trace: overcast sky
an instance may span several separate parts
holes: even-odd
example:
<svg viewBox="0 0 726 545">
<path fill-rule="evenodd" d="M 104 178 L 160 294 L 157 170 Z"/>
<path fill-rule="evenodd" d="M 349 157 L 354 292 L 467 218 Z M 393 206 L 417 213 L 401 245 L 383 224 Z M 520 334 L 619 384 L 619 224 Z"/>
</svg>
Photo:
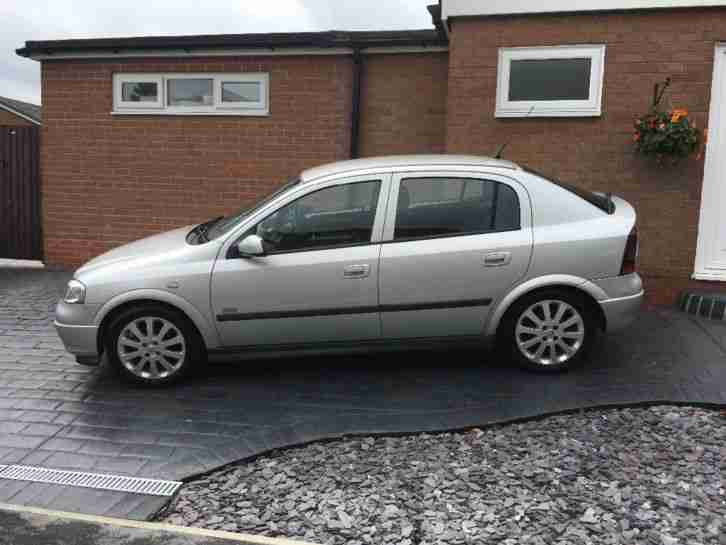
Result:
<svg viewBox="0 0 726 545">
<path fill-rule="evenodd" d="M 38 62 L 21 58 L 14 52 L 28 40 L 123 36 L 313 31 L 322 30 L 366 30 L 432 28 L 426 5 L 435 2 L 431 0 L 229 0 L 147 0 L 140 3 L 104 0 L 0 0 L 0 95 L 40 104 L 40 71 Z"/>
</svg>

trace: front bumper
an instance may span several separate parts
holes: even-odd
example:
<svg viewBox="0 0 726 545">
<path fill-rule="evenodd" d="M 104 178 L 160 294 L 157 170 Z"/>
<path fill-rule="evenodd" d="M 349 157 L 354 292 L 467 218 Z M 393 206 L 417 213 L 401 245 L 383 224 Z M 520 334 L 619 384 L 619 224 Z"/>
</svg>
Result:
<svg viewBox="0 0 726 545">
<path fill-rule="evenodd" d="M 94 360 L 97 362 L 99 358 L 97 343 L 98 331 L 98 326 L 89 325 L 69 325 L 60 323 L 56 320 L 53 324 L 67 351 L 76 356 L 80 363 L 92 364 Z"/>
<path fill-rule="evenodd" d="M 98 305 L 70 304 L 60 301 L 56 307 L 54 325 L 58 334 L 65 346 L 67 351 L 76 356 L 77 362 L 89 365 L 98 364 L 99 356 L 97 340 L 99 327 L 94 324 L 94 317 L 98 309 Z"/>
<path fill-rule="evenodd" d="M 644 292 L 642 289 L 639 293 L 634 295 L 601 301 L 599 302 L 604 313 L 606 322 L 606 330 L 610 332 L 624 329 L 637 319 L 638 312 L 642 305 L 644 297 Z"/>
</svg>

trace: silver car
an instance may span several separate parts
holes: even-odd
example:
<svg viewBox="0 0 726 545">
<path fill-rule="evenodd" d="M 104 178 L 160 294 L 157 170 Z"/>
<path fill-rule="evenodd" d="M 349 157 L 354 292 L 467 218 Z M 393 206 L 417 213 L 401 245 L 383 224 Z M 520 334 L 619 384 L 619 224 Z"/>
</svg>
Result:
<svg viewBox="0 0 726 545">
<path fill-rule="evenodd" d="M 601 331 L 612 331 L 627 325 L 635 316 L 644 295 L 636 267 L 638 247 L 635 210 L 623 199 L 571 187 L 506 161 L 481 157 L 440 155 L 386 157 L 342 162 L 307 170 L 250 209 L 202 224 L 181 228 L 122 246 L 94 259 L 77 270 L 56 310 L 56 328 L 66 347 L 83 364 L 96 365 L 104 354 L 123 377 L 147 384 L 166 384 L 187 375 L 211 357 L 232 356 L 235 360 L 266 355 L 406 349 L 444 344 L 482 346 L 494 342 L 515 362 L 532 370 L 565 370 L 583 361 Z"/>
</svg>

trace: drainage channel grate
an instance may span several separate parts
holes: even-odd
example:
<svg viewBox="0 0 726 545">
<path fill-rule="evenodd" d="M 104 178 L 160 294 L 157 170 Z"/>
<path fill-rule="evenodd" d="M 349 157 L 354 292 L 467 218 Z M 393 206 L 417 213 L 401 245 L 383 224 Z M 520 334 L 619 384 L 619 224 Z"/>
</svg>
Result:
<svg viewBox="0 0 726 545">
<path fill-rule="evenodd" d="M 78 472 L 27 466 L 12 465 L 8 466 L 0 466 L 0 479 L 4 479 L 71 486 L 158 496 L 172 496 L 182 484 L 181 482 L 122 476 Z"/>
</svg>

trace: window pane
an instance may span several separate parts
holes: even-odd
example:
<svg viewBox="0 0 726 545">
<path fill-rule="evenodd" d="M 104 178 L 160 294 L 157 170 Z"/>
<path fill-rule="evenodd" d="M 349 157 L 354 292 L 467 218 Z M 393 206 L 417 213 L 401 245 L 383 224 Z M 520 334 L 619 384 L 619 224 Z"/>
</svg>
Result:
<svg viewBox="0 0 726 545">
<path fill-rule="evenodd" d="M 222 101 L 235 103 L 240 102 L 248 102 L 259 103 L 261 100 L 261 84 L 257 82 L 222 82 Z"/>
<path fill-rule="evenodd" d="M 510 67 L 509 100 L 514 101 L 580 100 L 589 100 L 590 90 L 591 58 L 572 58 L 570 59 L 529 59 L 511 60 Z"/>
<path fill-rule="evenodd" d="M 127 102 L 154 102 L 158 100 L 158 86 L 156 82 L 122 82 L 122 101 Z"/>
<path fill-rule="evenodd" d="M 271 252 L 281 252 L 356 244 L 370 242 L 380 188 L 380 181 L 371 181 L 326 188 L 301 198 L 285 206 L 261 222 L 254 231 L 265 240 Z"/>
<path fill-rule="evenodd" d="M 452 236 L 464 233 L 481 233 L 519 229 L 520 225 L 520 214 L 518 198 L 514 190 L 507 185 L 485 180 L 435 178 L 433 179 L 406 179 L 401 182 L 398 201 L 394 239 L 410 239 L 443 236 Z"/>
<path fill-rule="evenodd" d="M 213 99 L 213 79 L 170 79 L 168 82 L 168 106 L 212 106 L 214 102 Z"/>
</svg>

